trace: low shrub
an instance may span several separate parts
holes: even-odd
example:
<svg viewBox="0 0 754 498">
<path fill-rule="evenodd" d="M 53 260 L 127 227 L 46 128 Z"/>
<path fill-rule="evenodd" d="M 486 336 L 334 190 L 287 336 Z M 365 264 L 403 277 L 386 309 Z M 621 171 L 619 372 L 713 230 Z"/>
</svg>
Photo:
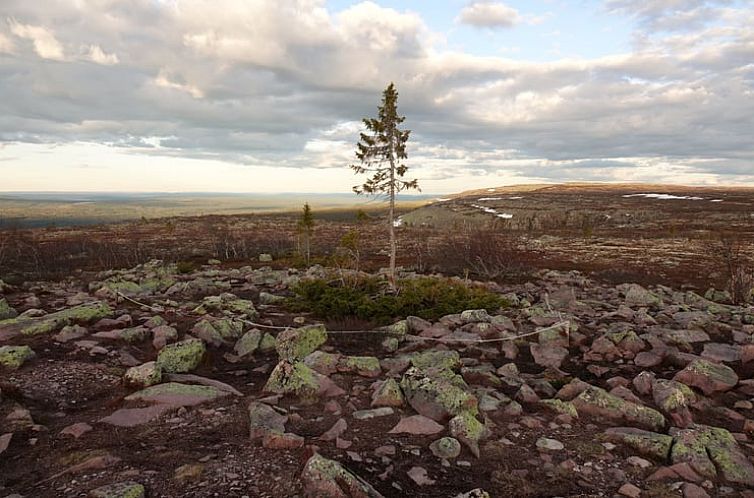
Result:
<svg viewBox="0 0 754 498">
<path fill-rule="evenodd" d="M 176 263 L 176 269 L 179 274 L 188 274 L 194 272 L 198 268 L 197 264 L 191 261 L 180 261 Z"/>
<path fill-rule="evenodd" d="M 491 312 L 508 305 L 503 297 L 478 286 L 468 285 L 461 282 L 446 279 L 425 277 L 398 281 L 397 292 L 391 293 L 385 281 L 373 277 L 363 278 L 345 285 L 340 281 L 328 281 L 320 279 L 303 280 L 294 288 L 295 296 L 286 302 L 292 311 L 308 311 L 323 319 L 330 320 L 341 320 L 351 318 L 356 318 L 380 324 L 387 324 L 397 319 L 412 315 L 421 317 L 428 320 L 436 320 L 445 315 L 456 313 L 469 309 L 486 309 Z"/>
</svg>

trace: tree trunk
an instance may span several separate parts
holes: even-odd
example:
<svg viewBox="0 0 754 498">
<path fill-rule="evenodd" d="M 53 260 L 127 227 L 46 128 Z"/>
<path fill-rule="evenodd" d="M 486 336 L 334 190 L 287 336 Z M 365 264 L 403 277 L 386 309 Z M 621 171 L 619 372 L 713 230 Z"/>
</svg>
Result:
<svg viewBox="0 0 754 498">
<path fill-rule="evenodd" d="M 391 150 L 390 161 L 390 183 L 389 202 L 390 200 L 389 211 L 390 249 L 389 283 L 392 289 L 394 290 L 396 286 L 395 277 L 396 257 L 397 247 L 395 235 L 395 223 L 394 219 L 395 203 L 395 163 L 392 151 Z"/>
</svg>

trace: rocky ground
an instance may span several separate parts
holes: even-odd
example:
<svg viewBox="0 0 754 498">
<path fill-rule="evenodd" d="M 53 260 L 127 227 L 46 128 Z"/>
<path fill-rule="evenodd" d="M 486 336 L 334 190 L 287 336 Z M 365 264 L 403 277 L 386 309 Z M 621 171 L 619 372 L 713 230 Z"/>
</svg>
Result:
<svg viewBox="0 0 754 498">
<path fill-rule="evenodd" d="M 29 283 L 15 287 L 0 286 L 0 496 L 50 497 L 437 496 L 737 496 L 754 497 L 754 379 L 754 308 L 728 305 L 724 293 L 709 291 L 705 296 L 664 287 L 645 288 L 635 284 L 607 285 L 575 272 L 541 271 L 528 283 L 488 287 L 507 296 L 511 306 L 493 313 L 474 309 L 430 323 L 414 316 L 386 328 L 349 333 L 326 329 L 311 316 L 286 313 L 279 300 L 299 278 L 322 275 L 326 270 L 225 269 L 209 264 L 189 274 L 178 274 L 173 266 L 155 262 L 129 270 L 104 272 L 91 279 L 82 274 L 61 282 Z"/>
</svg>

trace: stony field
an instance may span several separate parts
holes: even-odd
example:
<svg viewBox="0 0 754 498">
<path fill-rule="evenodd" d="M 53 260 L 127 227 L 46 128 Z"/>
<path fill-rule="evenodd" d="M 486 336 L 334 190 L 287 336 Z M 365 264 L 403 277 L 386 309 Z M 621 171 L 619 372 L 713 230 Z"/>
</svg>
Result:
<svg viewBox="0 0 754 498">
<path fill-rule="evenodd" d="M 288 313 L 280 301 L 300 278 L 329 275 L 321 266 L 304 271 L 206 264 L 189 273 L 177 273 L 175 265 L 155 262 L 90 276 L 79 272 L 61 281 L 0 284 L 0 496 L 49 497 L 437 496 L 456 497 L 511 496 L 754 497 L 754 307 L 730 305 L 727 294 L 594 280 L 577 271 L 539 271 L 517 284 L 486 283 L 487 288 L 505 295 L 510 306 L 495 311 L 468 310 L 431 323 L 413 316 L 387 327 L 355 331 L 327 330 L 313 315 Z"/>
</svg>

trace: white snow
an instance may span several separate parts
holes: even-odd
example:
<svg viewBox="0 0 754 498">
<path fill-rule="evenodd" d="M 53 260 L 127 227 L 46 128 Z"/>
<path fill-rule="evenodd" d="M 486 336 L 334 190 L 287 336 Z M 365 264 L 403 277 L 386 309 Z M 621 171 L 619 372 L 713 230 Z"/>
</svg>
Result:
<svg viewBox="0 0 754 498">
<path fill-rule="evenodd" d="M 495 201 L 502 200 L 502 198 L 500 197 L 485 197 L 483 198 L 479 198 L 478 201 Z"/>
<path fill-rule="evenodd" d="M 509 197 L 510 200 L 514 200 L 523 199 L 523 196 L 513 196 Z"/>
<path fill-rule="evenodd" d="M 490 192 L 494 192 L 497 190 L 494 188 L 490 188 L 486 191 Z"/>
<path fill-rule="evenodd" d="M 715 202 L 715 203 L 719 202 L 723 202 L 723 199 L 713 199 L 709 201 L 711 202 Z"/>
<path fill-rule="evenodd" d="M 662 193 L 638 193 L 636 194 L 631 194 L 623 195 L 624 198 L 641 197 L 658 199 L 659 200 L 705 200 L 701 197 L 691 196 L 679 196 L 670 194 Z"/>
<path fill-rule="evenodd" d="M 435 200 L 438 202 L 446 202 L 452 200 L 449 198 L 436 198 Z"/>
<path fill-rule="evenodd" d="M 471 204 L 470 206 L 477 209 L 481 210 L 487 214 L 491 214 L 503 219 L 510 219 L 514 216 L 509 213 L 498 213 L 495 209 L 481 205 L 477 204 Z"/>
<path fill-rule="evenodd" d="M 403 221 L 401 217 L 399 217 L 393 221 L 393 226 L 396 227 L 400 227 L 403 225 Z"/>
</svg>

